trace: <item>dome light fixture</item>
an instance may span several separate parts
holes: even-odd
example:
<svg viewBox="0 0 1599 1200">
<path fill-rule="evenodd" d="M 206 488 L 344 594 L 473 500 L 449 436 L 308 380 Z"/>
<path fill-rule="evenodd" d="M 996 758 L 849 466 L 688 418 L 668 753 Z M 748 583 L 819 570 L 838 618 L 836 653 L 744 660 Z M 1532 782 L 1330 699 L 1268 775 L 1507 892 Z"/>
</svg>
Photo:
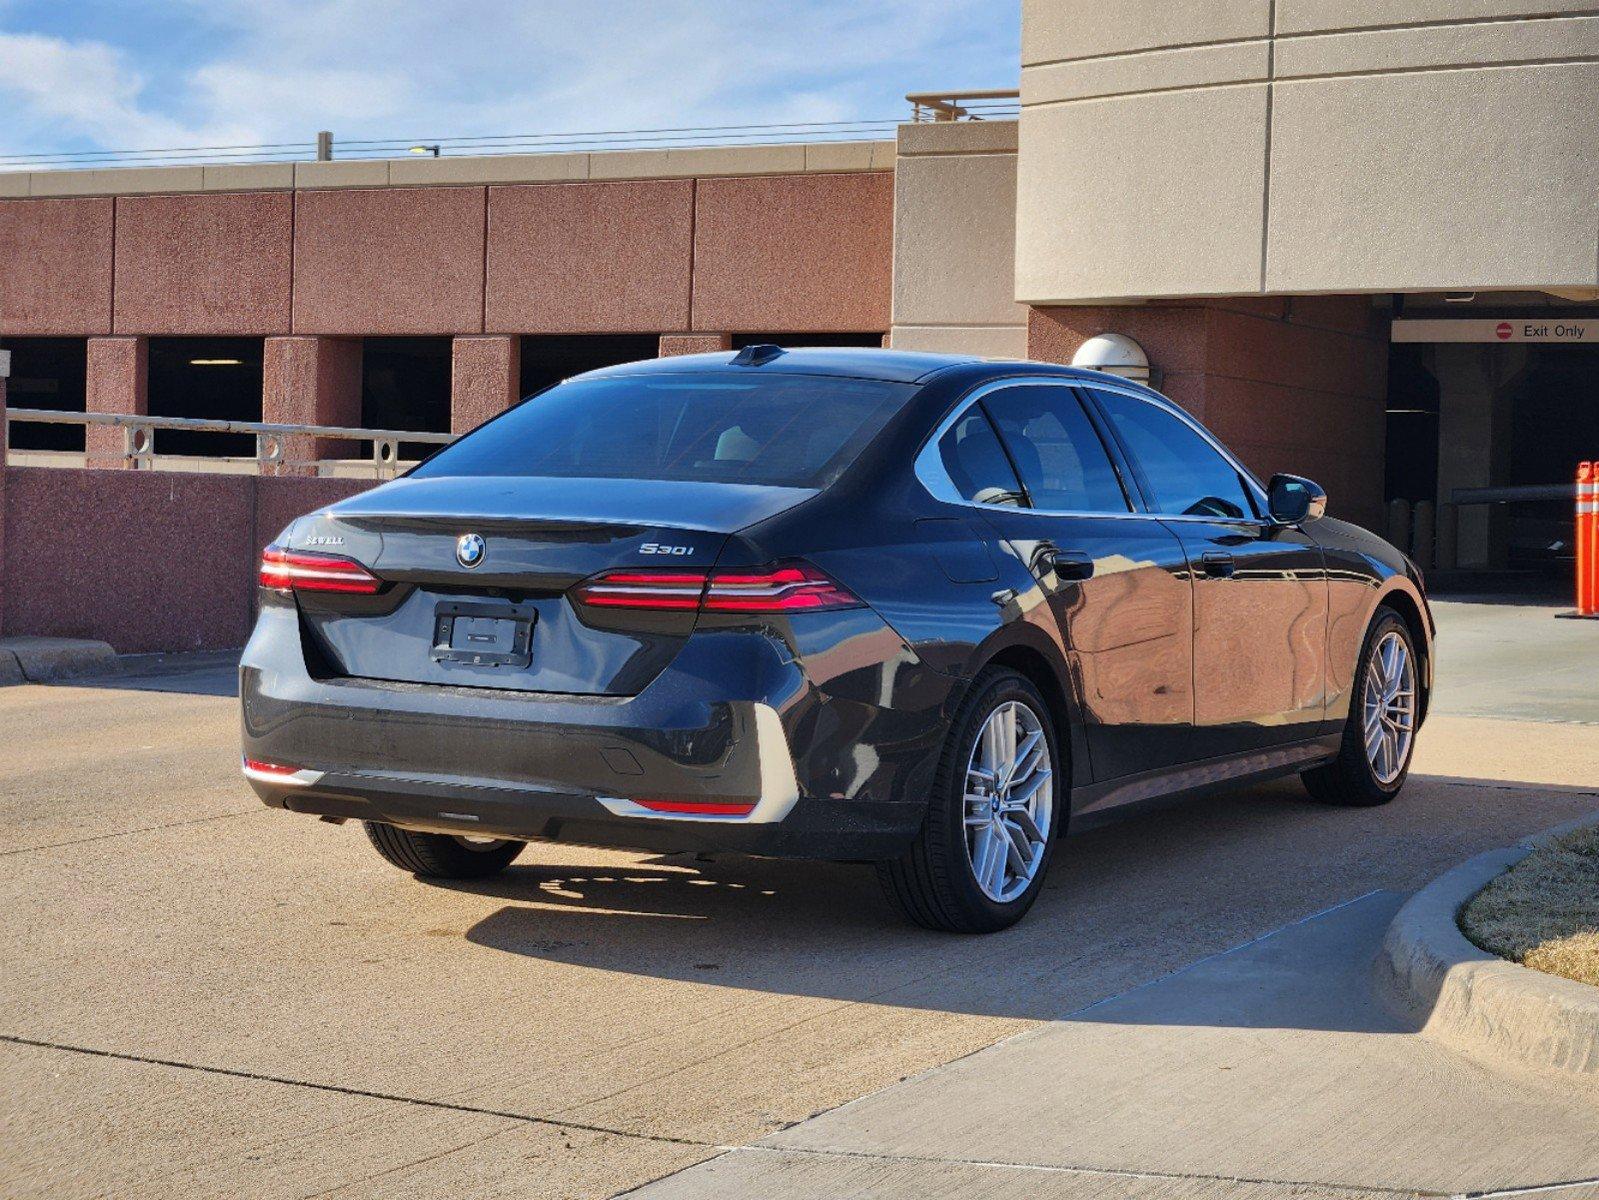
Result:
<svg viewBox="0 0 1599 1200">
<path fill-rule="evenodd" d="M 1113 374 L 1147 385 L 1151 383 L 1151 367 L 1147 356 L 1141 346 L 1129 336 L 1107 331 L 1092 337 L 1083 343 L 1073 356 L 1071 365 Z"/>
</svg>

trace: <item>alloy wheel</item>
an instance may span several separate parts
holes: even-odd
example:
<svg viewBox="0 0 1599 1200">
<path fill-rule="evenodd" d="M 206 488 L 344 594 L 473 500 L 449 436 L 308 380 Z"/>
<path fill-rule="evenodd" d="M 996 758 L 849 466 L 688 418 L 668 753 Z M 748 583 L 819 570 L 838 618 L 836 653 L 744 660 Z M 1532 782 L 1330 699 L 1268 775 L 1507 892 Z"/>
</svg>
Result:
<svg viewBox="0 0 1599 1200">
<path fill-rule="evenodd" d="M 1414 730 L 1416 691 L 1413 661 L 1408 645 L 1397 630 L 1390 629 L 1378 642 L 1372 653 L 1366 675 L 1363 698 L 1363 729 L 1367 760 L 1378 783 L 1384 786 L 1392 784 L 1402 773 L 1408 761 Z"/>
<path fill-rule="evenodd" d="M 1041 719 L 1026 703 L 1012 700 L 999 705 L 989 716 L 979 732 L 967 766 L 964 802 L 964 828 L 968 856 L 976 882 L 988 899 L 1005 904 L 1026 892 L 1040 868 L 1046 851 L 1053 814 L 1052 762 Z"/>
<path fill-rule="evenodd" d="M 507 839 L 476 837 L 468 835 L 452 835 L 455 842 L 465 849 L 477 853 L 488 853 L 496 851 L 507 844 Z"/>
</svg>

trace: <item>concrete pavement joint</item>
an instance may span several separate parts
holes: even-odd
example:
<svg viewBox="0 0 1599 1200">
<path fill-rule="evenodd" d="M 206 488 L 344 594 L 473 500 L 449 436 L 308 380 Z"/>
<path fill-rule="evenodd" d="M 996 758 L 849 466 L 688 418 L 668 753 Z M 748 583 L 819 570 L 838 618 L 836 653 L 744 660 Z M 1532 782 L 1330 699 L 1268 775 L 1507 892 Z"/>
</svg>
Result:
<svg viewBox="0 0 1599 1200">
<path fill-rule="evenodd" d="M 1075 1165 L 1041 1164 L 953 1157 L 948 1158 L 917 1155 L 883 1154 L 809 1147 L 781 1147 L 754 1144 L 737 1148 L 729 1153 L 744 1151 L 777 1156 L 804 1155 L 876 1162 L 898 1162 L 931 1165 L 951 1165 L 1057 1174 L 1107 1177 L 1151 1181 L 1177 1181 L 1229 1183 L 1296 1188 L 1334 1188 L 1376 1196 L 1414 1196 L 1446 1197 L 1447 1193 L 1406 1189 L 1394 1189 L 1319 1180 L 1299 1180 L 1196 1173 L 1151 1171 Z M 1448 1196 L 1447 1200 L 1477 1200 L 1477 1196 L 1469 1197 Z M 1484 1200 L 1499 1193 L 1484 1193 Z"/>
<path fill-rule="evenodd" d="M 1260 944 L 1286 931 L 1309 923 L 1382 893 L 1382 889 L 1372 889 L 1358 896 L 1345 900 L 1284 924 L 1237 945 L 1202 957 L 1155 978 L 1072 1011 L 1057 1019 L 1064 1021 L 1073 1020 L 1095 1009 L 1165 982 L 1205 964 Z"/>
<path fill-rule="evenodd" d="M 1502 1189 L 1457 1193 L 1448 1200 L 1497 1200 L 1508 1197 L 1549 1193 L 1576 1187 L 1594 1186 L 1599 1185 L 1599 1176 L 1559 1182 Z"/>
<path fill-rule="evenodd" d="M 227 819 L 253 815 L 261 809 L 248 808 L 234 812 L 215 814 L 211 816 L 190 819 L 53 843 L 48 843 L 0 851 L 0 857 L 5 857 L 116 839 L 135 835 Z"/>
<path fill-rule="evenodd" d="M 1316 919 L 1380 893 L 1379 888 L 1340 902 L 1277 927 L 1246 941 L 1185 964 L 1160 976 L 1108 996 L 1054 1018 L 1036 1021 L 1031 1025 L 999 1040 L 902 1078 L 831 1108 L 822 1110 L 784 1127 L 785 1130 L 828 1113 L 844 1110 L 903 1084 L 943 1070 L 1021 1038 L 1035 1036 L 1052 1024 L 1071 1020 L 1086 1012 L 1181 974 L 1204 963 L 1244 949 L 1270 938 L 1283 931 Z M 761 1148 L 752 1143 L 747 1148 Z"/>
<path fill-rule="evenodd" d="M 671 1135 L 642 1133 L 590 1123 L 563 1120 L 516 1112 L 298 1079 L 239 1069 L 219 1067 L 117 1051 L 47 1041 L 0 1033 L 1 1043 L 190 1071 L 356 1097 L 504 1119 L 544 1126 L 717 1151 L 734 1149 L 724 1144 Z"/>
<path fill-rule="evenodd" d="M 1465 787 L 1477 790 L 1499 790 L 1515 792 L 1547 793 L 1554 789 L 1564 794 L 1599 796 L 1599 790 L 1567 785 L 1554 785 L 1538 783 L 1520 783 L 1452 778 L 1441 776 L 1428 776 L 1428 782 L 1454 787 Z M 1586 724 L 1581 722 L 1573 722 L 1570 724 Z M 1546 724 L 1554 724 L 1557 722 L 1542 722 Z"/>
<path fill-rule="evenodd" d="M 784 1127 L 791 1128 L 824 1114 L 849 1108 L 912 1079 L 942 1070 L 1020 1038 L 1035 1034 L 1052 1024 L 1073 1019 L 1096 1008 L 1172 978 L 1214 960 L 1254 946 L 1284 932 L 1381 894 L 1381 889 L 1373 889 L 1274 928 L 1234 946 L 1209 954 L 1157 977 L 1098 1000 L 1050 1020 L 1040 1021 L 1007 1037 L 877 1089 Z M 1428 1193 L 1319 1182 L 1240 1178 L 1227 1176 L 1185 1175 L 1178 1173 L 1139 1172 L 1102 1168 L 1054 1166 L 959 1159 L 935 1159 L 912 1156 L 871 1155 L 857 1152 L 764 1146 L 754 1143 L 728 1149 L 729 1154 L 739 1149 L 771 1154 L 801 1153 L 874 1160 L 938 1163 L 947 1162 L 971 1166 L 1103 1175 L 1127 1178 L 1202 1180 L 1296 1186 L 1328 1186 L 1347 1187 L 1377 1195 L 1440 1195 L 1445 1193 Z"/>
</svg>

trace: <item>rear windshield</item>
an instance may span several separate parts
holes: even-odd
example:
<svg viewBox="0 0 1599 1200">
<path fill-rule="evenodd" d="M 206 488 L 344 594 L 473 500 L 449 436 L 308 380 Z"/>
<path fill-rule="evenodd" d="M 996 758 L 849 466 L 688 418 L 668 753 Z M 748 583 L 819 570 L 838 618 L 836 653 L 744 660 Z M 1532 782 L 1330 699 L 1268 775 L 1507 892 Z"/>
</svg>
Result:
<svg viewBox="0 0 1599 1200">
<path fill-rule="evenodd" d="M 411 477 L 516 476 L 713 481 L 820 488 L 835 480 L 914 390 L 914 385 L 871 380 L 763 373 L 746 379 L 724 375 L 627 376 L 567 382 L 535 396 L 435 455 L 413 471 Z"/>
</svg>

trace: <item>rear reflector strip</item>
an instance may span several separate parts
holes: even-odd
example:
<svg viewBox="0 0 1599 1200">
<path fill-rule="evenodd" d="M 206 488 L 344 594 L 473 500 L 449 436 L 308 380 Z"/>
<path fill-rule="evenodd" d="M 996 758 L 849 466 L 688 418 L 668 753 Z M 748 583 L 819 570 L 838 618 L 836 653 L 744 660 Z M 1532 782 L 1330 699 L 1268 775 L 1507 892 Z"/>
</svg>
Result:
<svg viewBox="0 0 1599 1200">
<path fill-rule="evenodd" d="M 798 562 L 765 567 L 699 572 L 630 570 L 606 571 L 583 582 L 573 590 L 577 601 L 596 607 L 654 610 L 709 611 L 735 613 L 772 613 L 827 610 L 860 607 L 861 601 L 813 566 Z"/>
<path fill-rule="evenodd" d="M 699 815 L 746 816 L 755 808 L 755 802 L 691 801 L 636 799 L 635 803 L 651 812 Z"/>
<path fill-rule="evenodd" d="M 324 772 L 261 760 L 255 760 L 246 756 L 242 757 L 242 772 L 246 777 L 265 782 L 303 786 L 314 783 L 321 779 Z"/>
<path fill-rule="evenodd" d="M 354 560 L 326 554 L 290 550 L 273 544 L 263 552 L 258 579 L 261 587 L 280 592 L 326 592 L 367 595 L 378 593 L 384 583 Z"/>
</svg>

